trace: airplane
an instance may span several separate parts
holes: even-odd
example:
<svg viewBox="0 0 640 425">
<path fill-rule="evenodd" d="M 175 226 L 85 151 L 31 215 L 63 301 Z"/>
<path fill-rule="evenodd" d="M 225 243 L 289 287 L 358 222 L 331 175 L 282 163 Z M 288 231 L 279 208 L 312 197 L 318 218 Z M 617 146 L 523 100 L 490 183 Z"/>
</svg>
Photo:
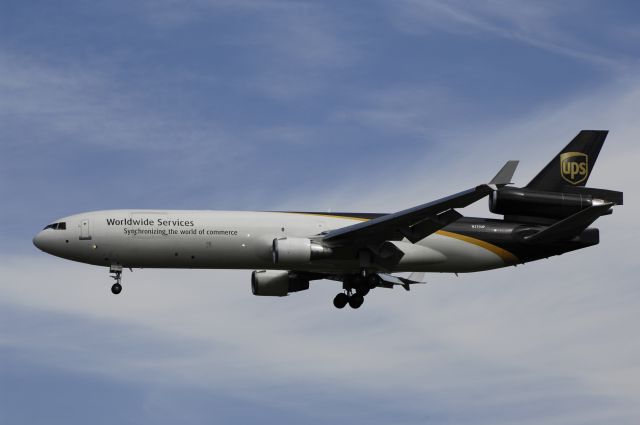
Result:
<svg viewBox="0 0 640 425">
<path fill-rule="evenodd" d="M 518 265 L 599 244 L 599 230 L 589 227 L 598 217 L 612 213 L 613 206 L 623 204 L 623 192 L 585 187 L 608 132 L 603 130 L 583 130 L 524 187 L 513 187 L 511 181 L 519 161 L 508 161 L 491 181 L 434 201 L 390 214 L 362 213 L 279 211 L 112 210 L 88 212 L 61 218 L 48 225 L 33 238 L 34 245 L 44 252 L 73 261 L 109 267 L 109 273 L 115 281 L 111 288 L 113 295 L 122 292 L 122 269 L 147 268 L 251 269 L 251 291 L 256 296 L 283 296 L 309 289 L 311 281 L 326 280 L 341 282 L 343 290 L 335 296 L 333 303 L 336 308 L 359 308 L 371 289 L 401 287 L 408 291 L 412 285 L 422 283 L 424 273 L 467 273 Z M 489 198 L 489 210 L 503 219 L 467 217 L 456 211 L 485 197 Z M 398 276 L 393 273 L 412 273 L 408 276 Z"/>
</svg>

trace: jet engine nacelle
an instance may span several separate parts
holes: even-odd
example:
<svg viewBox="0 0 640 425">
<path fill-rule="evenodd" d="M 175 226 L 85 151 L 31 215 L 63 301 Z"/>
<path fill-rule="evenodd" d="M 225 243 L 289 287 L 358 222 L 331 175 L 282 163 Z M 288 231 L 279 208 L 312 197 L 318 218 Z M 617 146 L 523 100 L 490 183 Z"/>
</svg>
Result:
<svg viewBox="0 0 640 425">
<path fill-rule="evenodd" d="M 292 275 L 289 271 L 257 270 L 252 273 L 251 282 L 251 287 L 253 295 L 262 296 L 285 296 L 289 293 L 305 290 L 309 288 L 309 281 Z"/>
<path fill-rule="evenodd" d="M 558 219 L 565 218 L 586 208 L 603 203 L 604 201 L 594 198 L 588 194 L 583 194 L 556 192 L 537 191 L 523 188 L 505 188 L 492 193 L 489 198 L 489 207 L 490 211 L 497 214 L 542 217 Z"/>
<path fill-rule="evenodd" d="M 307 238 L 288 238 L 282 238 L 274 239 L 272 245 L 272 250 L 273 262 L 276 264 L 282 263 L 287 264 L 302 264 L 307 263 L 312 260 L 329 256 L 332 252 L 330 248 L 326 247 Z"/>
</svg>

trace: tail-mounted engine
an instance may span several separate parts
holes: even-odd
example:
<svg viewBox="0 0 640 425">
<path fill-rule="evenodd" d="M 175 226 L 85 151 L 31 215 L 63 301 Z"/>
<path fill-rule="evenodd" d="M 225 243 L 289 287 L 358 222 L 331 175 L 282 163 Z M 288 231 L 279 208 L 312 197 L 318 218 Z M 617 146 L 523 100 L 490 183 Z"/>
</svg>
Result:
<svg viewBox="0 0 640 425">
<path fill-rule="evenodd" d="M 489 208 L 491 212 L 508 216 L 517 216 L 540 217 L 555 219 L 563 219 L 589 207 L 603 204 L 611 197 L 621 193 L 617 192 L 594 189 L 597 193 L 592 194 L 590 189 L 586 188 L 577 192 L 555 192 L 539 191 L 523 188 L 505 188 L 494 192 L 489 196 Z M 593 194 L 604 195 L 602 200 L 597 198 Z M 612 202 L 622 204 L 621 200 Z"/>
<path fill-rule="evenodd" d="M 307 238 L 281 238 L 273 240 L 272 247 L 273 264 L 298 264 L 307 263 L 315 259 L 324 258 L 330 256 L 332 252 L 331 249 L 318 243 L 314 242 Z"/>
<path fill-rule="evenodd" d="M 252 273 L 251 282 L 251 287 L 253 295 L 262 296 L 285 296 L 292 292 L 296 292 L 309 289 L 309 280 L 301 278 L 290 272 L 285 271 L 261 270 L 257 270 Z"/>
</svg>

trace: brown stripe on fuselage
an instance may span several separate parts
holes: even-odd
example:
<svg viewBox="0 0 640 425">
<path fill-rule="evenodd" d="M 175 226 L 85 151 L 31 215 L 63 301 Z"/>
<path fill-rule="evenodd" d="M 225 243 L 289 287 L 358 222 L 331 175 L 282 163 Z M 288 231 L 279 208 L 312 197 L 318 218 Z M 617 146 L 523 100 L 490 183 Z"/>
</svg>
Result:
<svg viewBox="0 0 640 425">
<path fill-rule="evenodd" d="M 497 255 L 507 264 L 517 264 L 521 262 L 515 255 L 508 251 L 500 247 L 479 239 L 471 237 L 462 234 L 446 231 L 444 230 L 440 230 L 435 233 L 444 236 L 454 238 L 462 241 L 470 243 L 483 248 L 490 251 Z"/>
<path fill-rule="evenodd" d="M 387 215 L 380 213 L 356 213 L 334 212 L 336 213 L 328 212 L 310 212 L 288 211 L 275 211 L 275 212 L 295 214 L 320 216 L 332 218 L 349 219 L 359 221 L 366 221 L 382 216 Z"/>
<path fill-rule="evenodd" d="M 521 262 L 514 254 L 500 247 L 483 240 L 468 236 L 462 234 L 444 230 L 435 231 L 435 233 L 442 236 L 454 238 L 483 248 L 497 255 L 507 264 L 517 264 Z M 351 213 L 335 212 L 337 213 L 313 212 L 283 211 L 276 211 L 278 212 L 285 213 L 320 216 L 332 218 L 347 219 L 364 222 L 382 216 L 387 214 L 373 213 Z"/>
</svg>

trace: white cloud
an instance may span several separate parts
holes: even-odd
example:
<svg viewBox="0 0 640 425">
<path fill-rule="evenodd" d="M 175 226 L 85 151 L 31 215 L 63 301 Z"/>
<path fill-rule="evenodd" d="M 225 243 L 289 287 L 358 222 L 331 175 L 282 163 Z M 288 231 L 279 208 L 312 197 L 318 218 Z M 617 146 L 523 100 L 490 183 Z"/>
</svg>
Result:
<svg viewBox="0 0 640 425">
<path fill-rule="evenodd" d="M 278 101 L 289 101 L 311 96 L 328 89 L 334 80 L 335 71 L 354 65 L 361 55 L 352 40 L 353 22 L 346 23 L 323 4 L 316 2 L 271 0 L 261 1 L 196 0 L 189 2 L 189 7 L 185 7 L 184 2 L 161 1 L 140 1 L 140 17 L 152 26 L 170 34 L 173 30 L 205 21 L 210 22 L 212 26 L 228 17 L 240 23 L 237 27 L 222 34 L 212 33 L 211 38 L 217 43 L 234 46 L 234 54 L 245 59 L 249 68 L 230 79 L 239 90 L 253 90 Z"/>
<path fill-rule="evenodd" d="M 578 19 L 581 8 L 581 2 L 538 2 L 489 0 L 478 2 L 467 2 L 455 0 L 440 1 L 436 0 L 404 0 L 394 3 L 392 8 L 397 26 L 404 31 L 419 33 L 429 32 L 433 29 L 467 35 L 482 33 L 525 44 L 547 51 L 615 69 L 622 68 L 629 58 L 617 57 L 584 44 L 571 34 L 564 22 L 568 20 Z"/>
<path fill-rule="evenodd" d="M 315 193 L 306 197 L 304 193 L 281 208 L 304 205 L 311 205 L 323 209 L 330 207 L 334 210 L 395 211 L 488 181 L 507 160 L 514 159 L 522 160 L 514 178 L 517 185 L 524 185 L 563 147 L 582 129 L 609 129 L 610 133 L 589 182 L 591 186 L 612 188 L 629 192 L 634 190 L 629 174 L 640 155 L 636 142 L 640 129 L 635 113 L 640 105 L 640 83 L 632 73 L 627 76 L 619 76 L 608 84 L 580 93 L 572 98 L 560 99 L 542 106 L 531 113 L 506 122 L 497 117 L 485 122 L 470 122 L 463 117 L 457 117 L 460 124 L 456 130 L 445 134 L 437 132 L 430 133 L 429 144 L 423 151 L 416 149 L 413 160 L 402 168 L 389 169 L 376 163 L 369 164 L 377 171 L 374 176 L 354 175 L 351 180 L 319 196 Z M 400 91 L 386 110 L 383 103 L 372 103 L 384 112 L 398 110 L 410 117 L 421 115 L 425 107 L 415 100 L 415 95 L 409 91 L 404 100 Z M 395 120 L 380 120 L 376 123 L 383 130 L 392 133 L 402 131 Z M 481 201 L 467 209 L 470 214 L 486 214 L 486 204 Z M 361 167 L 366 169 L 367 156 L 363 155 Z M 419 130 L 407 121 L 408 131 Z M 625 214 L 628 209 L 626 205 L 616 214 Z"/>
<path fill-rule="evenodd" d="M 634 290 L 634 280 L 625 277 L 630 271 L 621 260 L 611 270 L 584 266 L 602 261 L 602 249 L 625 249 L 609 239 L 599 248 L 517 268 L 464 276 L 429 276 L 431 284 L 411 292 L 378 290 L 371 294 L 361 311 L 335 311 L 329 303 L 338 286 L 327 282 L 316 283 L 311 291 L 280 299 L 267 299 L 250 296 L 248 272 L 143 270 L 125 275 L 125 291 L 117 298 L 108 293 L 109 280 L 104 269 L 41 258 L 2 261 L 2 304 L 24 309 L 62 314 L 70 318 L 57 325 L 55 314 L 45 328 L 24 333 L 3 332 L 2 346 L 27 352 L 49 366 L 150 385 L 185 386 L 214 389 L 278 404 L 286 389 L 264 393 L 263 388 L 310 386 L 348 396 L 393 397 L 439 399 L 448 415 L 455 417 L 455 411 L 504 411 L 507 424 L 518 414 L 520 403 L 541 403 L 546 398 L 610 398 L 635 418 L 640 388 L 636 385 L 640 344 L 633 338 L 638 299 L 628 297 Z M 90 336 L 94 332 L 113 328 L 118 338 Z M 596 413 L 586 405 L 580 407 L 584 421 Z M 541 415 L 537 419 L 560 424 L 553 415 Z M 623 303 L 619 294 L 627 294 Z"/>
<path fill-rule="evenodd" d="M 29 360 L 58 368 L 154 385 L 212 388 L 285 406 L 296 402 L 286 388 L 308 385 L 347 399 L 359 395 L 378 397 L 403 410 L 428 414 L 430 409 L 456 423 L 636 423 L 640 415 L 640 346 L 635 335 L 640 299 L 635 283 L 638 273 L 634 227 L 637 211 L 634 169 L 640 153 L 635 141 L 640 134 L 636 113 L 640 105 L 640 83 L 630 77 L 569 101 L 549 105 L 515 123 L 488 123 L 480 128 L 461 127 L 458 137 L 439 141 L 441 149 L 429 156 L 416 155 L 415 162 L 400 170 L 381 170 L 387 183 L 371 186 L 367 175 L 324 194 L 315 192 L 291 201 L 299 205 L 330 204 L 333 208 L 390 211 L 413 205 L 486 181 L 506 159 L 523 159 L 516 181 L 524 183 L 581 128 L 608 128 L 612 130 L 591 180 L 595 186 L 626 190 L 627 204 L 598 222 L 603 242 L 597 247 L 520 267 L 464 276 L 430 275 L 430 285 L 409 292 L 375 290 L 360 311 L 335 311 L 330 302 L 338 287 L 328 282 L 315 283 L 312 290 L 281 299 L 251 297 L 248 272 L 143 270 L 125 274 L 125 290 L 118 298 L 109 294 L 106 270 L 45 257 L 3 258 L 1 264 L 0 304 L 9 309 L 50 315 L 51 320 L 25 333 L 6 325 L 0 337 L 0 346 L 27 353 Z M 107 106 L 95 105 L 95 94 L 112 90 L 106 78 L 39 71 L 30 65 L 15 73 L 6 60 L 0 63 L 0 87 L 7 93 L 26 93 L 24 103 L 10 105 L 0 97 L 0 112 L 42 115 L 45 129 L 89 134 L 96 116 L 107 115 L 109 121 L 124 120 L 123 127 L 103 128 L 106 134 L 132 141 L 139 128 L 118 108 L 129 99 L 106 96 Z M 419 121 L 422 96 L 405 106 L 412 93 L 400 93 L 399 97 L 387 96 L 377 112 L 355 116 L 370 121 L 400 107 L 400 119 L 381 120 L 378 125 L 392 132 Z M 65 116 L 79 115 L 80 122 L 55 123 L 57 104 L 65 105 Z M 305 137 L 304 129 L 285 127 L 273 129 L 294 138 Z M 487 209 L 481 202 L 467 212 L 485 214 Z M 57 102 L 39 104 L 39 91 Z M 150 117 L 148 125 L 159 133 L 166 133 Z M 95 332 L 106 331 L 105 340 Z"/>
<path fill-rule="evenodd" d="M 431 141 L 441 136 L 443 129 L 442 121 L 449 121 L 453 117 L 468 116 L 464 103 L 448 90 L 441 87 L 425 87 L 421 85 L 396 84 L 396 85 L 368 92 L 364 95 L 356 96 L 357 100 L 356 105 L 352 107 L 344 106 L 333 113 L 332 121 L 339 123 L 356 123 L 365 128 L 370 128 L 384 131 L 396 137 L 401 137 L 407 135 L 420 137 L 426 140 Z"/>
<path fill-rule="evenodd" d="M 311 290 L 282 299 L 259 298 L 250 296 L 247 272 L 213 271 L 139 271 L 125 276 L 125 291 L 118 298 L 109 295 L 106 270 L 49 259 L 5 259 L 2 264 L 3 283 L 0 289 L 3 303 L 17 308 L 57 312 L 77 318 L 77 325 L 54 337 L 5 334 L 2 344 L 33 352 L 47 352 L 46 362 L 61 367 L 146 382 L 223 389 L 247 398 L 281 404 L 286 388 L 265 393 L 264 387 L 308 385 L 346 396 L 390 397 L 404 409 L 399 394 L 411 401 L 423 399 L 437 402 L 441 413 L 457 422 L 512 423 L 516 419 L 531 423 L 599 423 L 613 419 L 618 423 L 635 423 L 640 415 L 640 362 L 640 343 L 634 338 L 640 300 L 635 283 L 638 272 L 632 230 L 637 213 L 636 192 L 628 176 L 639 156 L 634 141 L 640 131 L 632 115 L 640 102 L 640 86 L 610 87 L 546 110 L 499 131 L 483 133 L 483 142 L 449 164 L 438 164 L 436 159 L 423 159 L 421 168 L 405 171 L 401 180 L 417 183 L 379 188 L 351 203 L 387 209 L 379 200 L 392 197 L 395 205 L 415 203 L 416 195 L 462 189 L 484 172 L 484 164 L 522 152 L 527 176 L 558 150 L 584 122 L 613 128 L 592 178 L 598 186 L 626 190 L 628 203 L 598 222 L 603 242 L 597 247 L 520 267 L 462 276 L 429 275 L 430 285 L 410 292 L 374 290 L 360 311 L 337 311 L 329 304 L 337 285 L 327 282 L 315 283 Z M 102 352 L 86 344 L 86 333 L 96 326 L 95 322 L 131 330 L 120 343 L 136 347 L 112 360 L 110 350 Z M 434 174 L 445 176 L 435 188 L 423 180 Z M 145 349 L 145 338 L 152 338 L 159 348 L 152 353 Z M 176 345 L 187 347 L 183 350 L 172 350 Z M 363 184 L 353 184 L 364 193 Z M 411 408 L 420 413 L 419 404 Z"/>
<path fill-rule="evenodd" d="M 201 148 L 218 149 L 226 137 L 215 123 L 190 122 L 165 114 L 153 107 L 148 99 L 141 99 L 138 94 L 121 85 L 108 70 L 101 70 L 89 64 L 82 66 L 61 66 L 48 62 L 31 59 L 5 51 L 0 51 L 0 122 L 7 143 L 31 144 L 35 146 L 52 140 L 63 142 L 71 140 L 75 143 L 126 150 L 143 150 L 147 149 L 174 150 L 177 145 L 185 149 L 196 144 Z"/>
</svg>

